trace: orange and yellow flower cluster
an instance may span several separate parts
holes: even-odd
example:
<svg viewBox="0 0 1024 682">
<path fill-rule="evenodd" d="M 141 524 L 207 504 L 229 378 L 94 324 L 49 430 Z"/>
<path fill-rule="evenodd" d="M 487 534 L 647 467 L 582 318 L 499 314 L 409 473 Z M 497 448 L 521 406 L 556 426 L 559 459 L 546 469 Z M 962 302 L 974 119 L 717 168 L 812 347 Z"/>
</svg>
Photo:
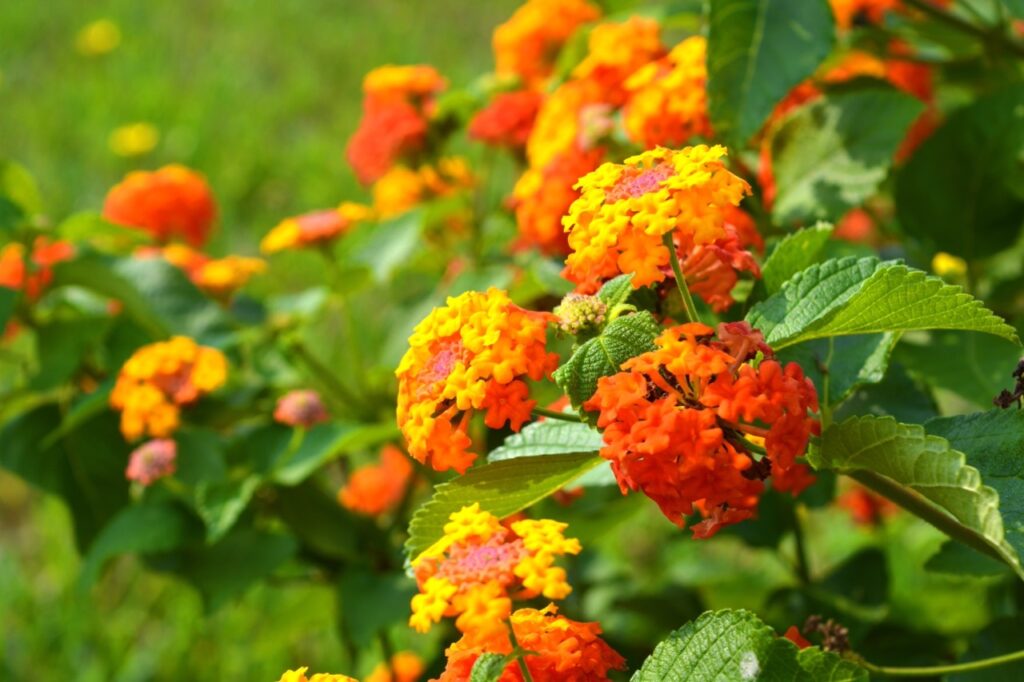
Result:
<svg viewBox="0 0 1024 682">
<path fill-rule="evenodd" d="M 287 671 L 279 678 L 278 682 L 359 682 L 354 678 L 339 674 L 317 673 L 307 677 L 306 672 L 309 667 L 302 667 L 297 669 Z"/>
<path fill-rule="evenodd" d="M 222 258 L 212 258 L 201 252 L 184 245 L 175 243 L 163 247 L 154 251 L 168 262 L 182 270 L 197 287 L 212 296 L 220 298 L 225 298 L 245 286 L 252 277 L 266 271 L 266 263 L 262 259 L 233 255 L 229 255 Z M 152 252 L 145 248 L 139 251 L 137 255 L 145 256 Z"/>
<path fill-rule="evenodd" d="M 374 183 L 372 190 L 374 210 L 382 218 L 388 218 L 399 215 L 432 198 L 451 196 L 455 192 L 472 187 L 474 183 L 474 178 L 465 159 L 458 157 L 441 158 L 435 165 L 423 165 L 416 171 L 404 165 L 395 165 Z"/>
<path fill-rule="evenodd" d="M 512 612 L 512 599 L 529 599 L 542 596 L 548 599 L 564 599 L 571 591 L 564 569 L 555 565 L 556 558 L 568 554 L 577 554 L 582 550 L 578 540 L 564 537 L 565 524 L 549 520 L 518 520 L 505 527 L 498 518 L 474 504 L 451 514 L 442 539 L 412 562 L 420 592 L 413 598 L 410 626 L 421 632 L 426 632 L 444 617 L 457 617 L 455 623 L 467 644 L 486 641 L 505 630 L 505 623 Z"/>
<path fill-rule="evenodd" d="M 110 398 L 111 407 L 121 412 L 120 428 L 125 438 L 131 442 L 146 435 L 158 438 L 165 438 L 175 431 L 180 423 L 180 408 L 195 402 L 203 395 L 214 391 L 226 382 L 227 361 L 224 355 L 216 349 L 199 345 L 191 339 L 179 336 L 166 341 L 143 346 L 132 355 L 121 369 Z"/>
<path fill-rule="evenodd" d="M 379 464 L 365 466 L 353 472 L 347 483 L 338 493 L 338 499 L 341 505 L 350 510 L 369 516 L 377 516 L 391 512 L 400 504 L 414 476 L 413 466 L 407 456 L 395 446 L 389 444 L 381 450 Z"/>
<path fill-rule="evenodd" d="M 22 244 L 12 242 L 0 248 L 0 287 L 21 291 L 31 300 L 38 299 L 53 279 L 53 266 L 74 257 L 74 248 L 70 243 L 60 240 L 51 240 L 43 236 L 38 236 L 33 243 L 30 255 L 26 259 L 26 249 Z"/>
<path fill-rule="evenodd" d="M 525 86 L 539 90 L 543 88 L 553 71 L 558 52 L 581 25 L 594 20 L 600 16 L 600 9 L 584 0 L 528 0 L 504 23 L 497 27 L 492 40 L 496 63 L 496 72 L 499 76 L 518 79 Z"/>
<path fill-rule="evenodd" d="M 795 362 L 784 366 L 773 358 L 760 333 L 741 322 L 720 324 L 717 336 L 712 328 L 697 322 L 666 329 L 656 340 L 657 349 L 624 362 L 621 373 L 599 379 L 596 393 L 583 407 L 597 413 L 605 444 L 600 454 L 610 461 L 622 491 L 639 490 L 656 502 L 668 519 L 681 526 L 696 509 L 706 518 L 692 527 L 694 537 L 709 537 L 722 527 L 754 516 L 764 480 L 771 476 L 774 488 L 797 493 L 813 480 L 804 466 L 796 462 L 820 424 L 811 414 L 819 410 L 815 388 Z"/>
<path fill-rule="evenodd" d="M 522 658 L 534 682 L 595 682 L 607 680 L 609 671 L 625 669 L 625 660 L 600 637 L 602 631 L 598 623 L 573 621 L 558 613 L 552 604 L 541 610 L 526 608 L 517 610 L 511 614 L 510 622 L 517 644 L 528 653 Z M 485 653 L 508 654 L 514 650 L 507 630 L 497 630 L 483 640 L 466 635 L 447 649 L 447 666 L 437 682 L 462 682 L 468 679 L 478 658 Z M 498 678 L 499 682 L 521 682 L 524 678 L 515 661 L 508 663 Z"/>
<path fill-rule="evenodd" d="M 625 164 L 606 163 L 576 183 L 582 194 L 572 205 L 564 221 L 571 251 L 567 259 L 564 274 L 570 281 L 590 286 L 623 273 L 631 273 L 634 288 L 660 282 L 669 275 L 670 255 L 662 236 L 671 235 L 680 253 L 687 254 L 695 247 L 710 244 L 730 236 L 726 228 L 726 220 L 750 188 L 746 182 L 726 169 L 722 160 L 726 153 L 724 147 L 699 145 L 676 151 L 660 148 L 626 159 Z"/>
<path fill-rule="evenodd" d="M 103 216 L 112 223 L 148 232 L 157 242 L 166 243 L 176 239 L 182 239 L 192 246 L 199 247 L 205 243 L 216 215 L 216 206 L 210 189 L 202 176 L 181 165 L 168 165 L 154 172 L 137 171 L 128 174 L 123 181 L 109 191 L 103 209 Z"/>
<path fill-rule="evenodd" d="M 396 371 L 399 382 L 397 414 L 398 424 L 406 438 L 410 455 L 440 472 L 451 468 L 463 473 L 477 457 L 469 450 L 471 440 L 467 433 L 469 416 L 473 410 L 484 412 L 486 426 L 499 429 L 506 424 L 517 432 L 529 417 L 535 401 L 528 399 L 528 387 L 522 379 L 541 380 L 557 367 L 557 355 L 546 352 L 546 328 L 553 315 L 527 311 L 513 304 L 505 292 L 493 288 L 485 292 L 469 292 L 448 299 L 445 307 L 434 309 L 415 329 L 409 340 L 410 347 Z"/>
<path fill-rule="evenodd" d="M 374 213 L 368 207 L 352 202 L 343 202 L 338 208 L 311 212 L 285 219 L 264 236 L 260 244 L 261 251 L 267 255 L 295 248 L 316 247 L 330 243 L 353 228 L 357 223 L 370 219 Z"/>
</svg>

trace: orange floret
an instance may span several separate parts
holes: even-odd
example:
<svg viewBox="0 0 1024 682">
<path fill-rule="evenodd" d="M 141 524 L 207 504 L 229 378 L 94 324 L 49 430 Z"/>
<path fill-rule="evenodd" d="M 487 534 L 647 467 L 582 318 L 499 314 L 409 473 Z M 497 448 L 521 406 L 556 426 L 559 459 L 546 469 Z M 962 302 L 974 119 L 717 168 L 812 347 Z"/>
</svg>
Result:
<svg viewBox="0 0 1024 682">
<path fill-rule="evenodd" d="M 357 470 L 350 476 L 347 484 L 339 491 L 338 498 L 340 503 L 349 510 L 371 516 L 376 516 L 387 513 L 396 508 L 403 498 L 413 477 L 413 468 L 407 456 L 394 446 L 388 444 L 381 451 L 379 464 L 366 466 Z"/>
<path fill-rule="evenodd" d="M 219 350 L 199 345 L 189 338 L 177 336 L 167 341 L 150 344 L 137 350 L 122 367 L 110 397 L 110 405 L 121 412 L 121 430 L 125 438 L 130 441 L 146 435 L 158 438 L 166 438 L 178 427 L 180 420 L 180 407 L 193 403 L 202 396 L 220 387 L 226 381 L 227 363 L 225 356 Z"/>
<path fill-rule="evenodd" d="M 422 100 L 430 100 L 447 87 L 447 82 L 434 67 L 427 65 L 386 65 L 374 69 L 365 76 L 363 83 L 364 94 L 368 97 L 374 97 L 377 101 L 388 100 L 411 101 L 422 104 Z"/>
<path fill-rule="evenodd" d="M 683 145 L 695 136 L 710 137 L 712 133 L 707 107 L 706 38 L 694 35 L 680 43 L 664 59 L 647 64 L 634 73 L 625 83 L 629 96 L 624 112 L 624 126 L 631 139 L 646 147 Z"/>
<path fill-rule="evenodd" d="M 504 23 L 498 26 L 493 35 L 493 49 L 495 54 L 497 75 L 507 77 L 518 77 L 526 86 L 537 89 L 541 87 L 552 71 L 559 51 L 563 45 L 581 24 L 597 19 L 600 15 L 600 10 L 584 0 L 528 0 Z"/>
<path fill-rule="evenodd" d="M 260 244 L 261 251 L 266 254 L 270 254 L 295 248 L 314 247 L 328 244 L 349 231 L 357 224 L 372 218 L 373 212 L 369 207 L 351 202 L 343 202 L 338 208 L 312 212 L 285 219 L 264 236 Z"/>
<path fill-rule="evenodd" d="M 492 146 L 507 147 L 513 149 L 521 149 L 526 145 L 543 99 L 540 93 L 530 90 L 499 93 L 486 107 L 475 114 L 468 127 L 468 133 L 471 138 Z"/>
<path fill-rule="evenodd" d="M 557 355 L 546 352 L 546 326 L 553 316 L 524 310 L 512 303 L 505 292 L 492 288 L 485 292 L 468 292 L 448 299 L 446 306 L 434 309 L 415 329 L 409 340 L 410 346 L 396 371 L 399 381 L 397 414 L 399 426 L 407 439 L 410 456 L 441 471 L 453 468 L 462 473 L 477 457 L 469 451 L 470 439 L 466 432 L 468 415 L 474 410 L 484 412 L 489 424 L 500 426 L 507 419 L 511 428 L 518 429 L 534 404 L 518 386 L 525 377 L 536 381 L 548 375 L 557 365 Z"/>
<path fill-rule="evenodd" d="M 558 614 L 553 604 L 543 609 L 519 609 L 512 614 L 510 621 L 519 646 L 530 653 L 525 656 L 524 661 L 534 682 L 601 682 L 609 679 L 608 671 L 625 669 L 625 660 L 600 638 L 601 629 L 598 623 L 573 621 Z M 513 649 L 507 630 L 503 630 L 483 641 L 465 636 L 447 649 L 448 664 L 437 682 L 462 682 L 468 679 L 478 658 L 485 653 L 509 654 Z M 499 678 L 498 682 L 522 682 L 523 677 L 516 661 L 510 661 Z"/>
<path fill-rule="evenodd" d="M 791 472 L 819 423 L 810 415 L 818 409 L 815 387 L 794 362 L 784 367 L 773 359 L 759 332 L 742 322 L 721 324 L 715 341 L 713 329 L 697 322 L 670 328 L 654 341 L 659 348 L 624 362 L 621 373 L 599 379 L 596 394 L 584 404 L 585 409 L 599 412 L 598 423 L 604 434 L 603 458 L 609 459 L 623 493 L 638 489 L 657 503 L 667 518 L 681 526 L 696 509 L 706 518 L 692 528 L 695 537 L 710 537 L 721 527 L 754 516 L 765 478 L 785 479 L 795 495 L 806 478 L 798 478 Z M 767 357 L 755 365 L 759 353 Z"/>
<path fill-rule="evenodd" d="M 662 57 L 666 53 L 660 39 L 660 27 L 657 21 L 649 18 L 632 17 L 622 23 L 603 23 L 595 27 L 589 35 L 588 54 L 573 70 L 572 75 L 574 79 L 592 81 L 600 86 L 604 100 L 615 105 L 623 104 L 627 94 L 625 83 L 638 69 Z"/>
<path fill-rule="evenodd" d="M 624 164 L 606 163 L 580 179 L 576 186 L 582 192 L 563 220 L 571 252 L 567 258 L 564 274 L 571 282 L 582 283 L 612 278 L 622 273 L 633 273 L 632 284 L 636 288 L 667 279 L 669 252 L 661 237 L 671 233 L 679 251 L 687 254 L 694 245 L 708 245 L 728 235 L 725 226 L 728 214 L 751 189 L 746 182 L 726 169 L 722 160 L 726 152 L 723 147 L 699 145 L 676 151 L 658 148 L 627 159 Z"/>
<path fill-rule="evenodd" d="M 441 540 L 414 560 L 413 565 L 420 593 L 413 598 L 410 625 L 420 632 L 426 632 L 444 617 L 456 617 L 456 626 L 468 641 L 484 641 L 502 631 L 510 614 L 512 599 L 531 599 L 542 595 L 548 599 L 564 599 L 571 591 L 564 569 L 555 565 L 556 557 L 581 552 L 579 540 L 564 537 L 565 524 L 549 520 L 518 520 L 504 527 L 496 516 L 482 510 L 476 503 L 451 514 Z"/>
<path fill-rule="evenodd" d="M 19 243 L 10 243 L 0 248 L 0 287 L 23 291 L 30 300 L 37 299 L 53 279 L 52 267 L 58 263 L 73 258 L 75 253 L 74 248 L 69 242 L 39 236 L 34 240 L 30 257 L 25 259 L 25 247 Z"/>
<path fill-rule="evenodd" d="M 165 243 L 180 238 L 196 248 L 203 245 L 208 237 L 217 212 L 214 198 L 203 176 L 181 165 L 169 165 L 153 172 L 139 171 L 129 173 L 122 182 L 112 188 L 106 198 L 102 216 L 113 223 L 147 232 L 158 242 Z"/>
<path fill-rule="evenodd" d="M 423 661 L 416 653 L 409 651 L 395 653 L 389 663 L 380 662 L 363 682 L 417 682 L 425 672 L 425 666 Z"/>
</svg>

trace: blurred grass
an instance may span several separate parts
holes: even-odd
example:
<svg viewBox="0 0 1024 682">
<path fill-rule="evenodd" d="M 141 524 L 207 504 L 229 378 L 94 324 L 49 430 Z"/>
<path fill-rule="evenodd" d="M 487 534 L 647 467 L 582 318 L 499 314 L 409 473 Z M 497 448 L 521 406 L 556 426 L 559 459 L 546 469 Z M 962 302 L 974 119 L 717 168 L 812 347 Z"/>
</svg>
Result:
<svg viewBox="0 0 1024 682">
<path fill-rule="evenodd" d="M 222 219 L 214 248 L 252 250 L 257 239 L 283 216 L 364 196 L 343 158 L 344 144 L 358 122 L 363 73 L 383 63 L 434 63 L 457 87 L 490 68 L 490 32 L 518 4 L 513 0 L 470 3 L 453 0 L 282 0 L 254 3 L 237 0 L 186 0 L 170 3 L 52 0 L 0 4 L 0 156 L 25 164 L 38 178 L 51 215 L 58 218 L 79 210 L 99 210 L 107 189 L 129 171 L 178 161 L 205 172 L 219 201 Z M 288 667 L 310 663 L 318 670 L 344 671 L 346 663 L 334 630 L 333 589 L 307 584 L 259 587 L 207 619 L 196 592 L 175 580 L 147 572 L 134 560 L 119 560 L 89 598 L 78 598 L 72 589 L 78 570 L 67 513 L 60 501 L 28 491 L 19 481 L 0 473 L 0 679 L 151 680 L 272 680 Z M 160 130 L 160 141 L 153 151 L 130 160 L 114 156 L 107 142 L 116 127 L 146 121 Z M 117 23 L 124 38 L 110 54 L 89 58 L 75 51 L 75 37 L 83 26 L 101 17 Z"/>
<path fill-rule="evenodd" d="M 21 162 L 38 176 L 53 216 L 100 207 L 106 190 L 128 171 L 180 161 L 207 174 L 221 206 L 220 245 L 248 247 L 283 216 L 365 196 L 343 158 L 344 144 L 359 120 L 362 76 L 376 65 L 431 62 L 457 86 L 486 71 L 492 63 L 489 44 L 492 28 L 514 10 L 516 0 L 470 3 L 453 0 L 282 0 L 254 3 L 237 0 L 183 0 L 171 3 L 141 3 L 125 0 L 82 3 L 76 0 L 0 3 L 0 156 Z M 109 134 L 120 126 L 142 121 L 157 126 L 161 140 L 153 152 L 129 160 L 115 156 L 108 147 Z M 83 26 L 101 17 L 114 21 L 122 31 L 122 44 L 110 54 L 90 58 L 75 51 L 75 36 Z"/>
</svg>

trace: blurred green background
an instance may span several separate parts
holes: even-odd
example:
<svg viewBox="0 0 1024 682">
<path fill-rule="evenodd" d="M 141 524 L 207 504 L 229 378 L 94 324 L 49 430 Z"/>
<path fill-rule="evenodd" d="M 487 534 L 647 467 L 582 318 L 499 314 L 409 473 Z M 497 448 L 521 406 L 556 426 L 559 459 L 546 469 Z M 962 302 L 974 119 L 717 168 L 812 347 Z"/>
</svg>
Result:
<svg viewBox="0 0 1024 682">
<path fill-rule="evenodd" d="M 185 0 L 165 2 L 49 0 L 48 2 L 0 2 L 0 157 L 22 162 L 38 179 L 53 216 L 58 218 L 78 210 L 99 210 L 106 190 L 130 170 L 180 162 L 205 172 L 217 197 L 222 215 L 215 249 L 254 250 L 257 239 L 283 216 L 366 196 L 343 159 L 345 142 L 359 120 L 362 76 L 376 65 L 431 62 L 457 86 L 489 70 L 491 31 L 519 4 L 514 0 L 471 2 L 452 0 L 279 0 L 255 3 L 238 0 Z M 43 679 L 106 680 L 274 680 L 286 668 L 313 661 L 319 670 L 340 670 L 342 658 L 334 627 L 333 588 L 301 582 L 261 586 L 207 618 L 196 593 L 176 580 L 145 571 L 132 559 L 118 562 L 86 600 L 74 596 L 78 565 L 66 510 L 57 499 L 44 498 L 0 471 L 0 680 L 21 680 L 32 669 Z M 112 130 L 137 122 L 151 123 L 160 133 L 153 151 L 130 159 L 114 155 L 108 142 Z M 98 19 L 110 19 L 121 30 L 121 43 L 107 55 L 85 56 L 75 48 L 79 30 Z"/>
</svg>

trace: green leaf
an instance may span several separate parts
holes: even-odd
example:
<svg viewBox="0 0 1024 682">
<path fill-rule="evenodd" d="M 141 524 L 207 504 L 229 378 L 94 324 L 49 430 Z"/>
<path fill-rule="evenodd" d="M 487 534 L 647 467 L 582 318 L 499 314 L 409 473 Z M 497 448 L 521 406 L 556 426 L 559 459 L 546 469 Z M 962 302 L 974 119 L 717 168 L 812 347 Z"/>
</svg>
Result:
<svg viewBox="0 0 1024 682">
<path fill-rule="evenodd" d="M 1024 155 L 1024 85 L 1016 84 L 997 93 L 979 98 L 969 105 L 953 113 L 942 127 L 922 143 L 897 177 L 895 196 L 900 225 L 909 234 L 932 244 L 936 248 L 971 260 L 993 254 L 1014 244 L 1024 221 L 1024 172 L 1020 160 Z"/>
<path fill-rule="evenodd" d="M 405 623 L 409 616 L 411 599 L 417 592 L 415 582 L 401 572 L 381 573 L 362 568 L 352 568 L 343 572 L 338 585 L 339 613 L 340 624 L 355 647 L 364 649 L 373 645 L 382 631 L 397 623 Z"/>
<path fill-rule="evenodd" d="M 500 678 L 508 665 L 515 660 L 515 656 L 511 654 L 505 655 L 494 653 L 484 653 L 478 657 L 474 664 L 469 678 L 469 682 L 497 682 Z"/>
<path fill-rule="evenodd" d="M 595 393 L 599 377 L 617 374 L 622 363 L 631 358 L 654 349 L 653 340 L 662 329 L 650 313 L 642 311 L 638 313 L 617 318 L 608 324 L 600 335 L 585 342 L 573 354 L 554 374 L 555 381 L 569 396 L 573 404 L 577 409 Z"/>
<path fill-rule="evenodd" d="M 378 224 L 368 225 L 352 234 L 351 244 L 342 245 L 351 254 L 350 261 L 355 264 L 364 265 L 370 269 L 378 282 L 384 282 L 390 279 L 394 272 L 404 265 L 416 251 L 422 248 L 421 234 L 424 221 L 424 211 L 414 209 Z"/>
<path fill-rule="evenodd" d="M 25 215 L 33 215 L 42 212 L 42 199 L 36 182 L 32 175 L 22 166 L 16 163 L 8 161 L 0 161 L 0 196 L 6 198 Z"/>
<path fill-rule="evenodd" d="M 132 229 L 110 223 L 98 214 L 87 212 L 73 214 L 67 218 L 58 226 L 56 231 L 60 238 L 77 243 L 87 242 L 101 249 L 124 252 L 145 244 L 149 241 L 149 237 L 144 231 Z"/>
<path fill-rule="evenodd" d="M 966 415 L 934 419 L 924 424 L 927 432 L 946 439 L 952 447 L 966 454 L 968 463 L 979 471 L 985 483 L 998 493 L 999 507 L 1007 540 L 1019 557 L 1024 557 L 1024 456 L 1024 413 L 1016 409 L 996 410 Z"/>
<path fill-rule="evenodd" d="M 367 521 L 350 513 L 339 504 L 333 495 L 329 495 L 319 487 L 314 479 L 309 479 L 294 487 L 275 487 L 274 509 L 281 519 L 301 541 L 304 551 L 337 560 L 353 559 L 365 560 L 365 547 L 378 540 L 367 538 L 375 528 Z"/>
<path fill-rule="evenodd" d="M 779 223 L 796 223 L 822 219 L 835 220 L 874 194 L 888 174 L 893 158 L 909 127 L 923 109 L 923 104 L 916 99 L 895 89 L 873 88 L 827 96 L 797 110 L 788 116 L 771 138 L 772 168 L 778 191 L 772 210 L 773 218 Z"/>
<path fill-rule="evenodd" d="M 38 331 L 38 348 L 39 370 L 30 383 L 33 389 L 43 391 L 59 386 L 71 378 L 82 362 L 84 354 L 105 335 L 111 324 L 110 317 L 81 317 L 65 320 L 55 320 L 41 326 Z"/>
<path fill-rule="evenodd" d="M 187 485 L 192 486 L 224 480 L 227 472 L 222 446 L 221 438 L 215 431 L 190 427 L 183 427 L 175 432 L 174 437 L 177 447 L 175 478 Z"/>
<path fill-rule="evenodd" d="M 605 303 L 609 310 L 620 304 L 625 303 L 629 297 L 633 294 L 634 289 L 631 283 L 633 277 L 632 273 L 627 273 L 616 277 L 606 282 L 600 289 L 597 294 L 598 298 Z"/>
<path fill-rule="evenodd" d="M 215 543 L 226 535 L 244 511 L 261 481 L 259 477 L 251 475 L 238 480 L 224 481 L 203 481 L 196 487 L 196 509 L 206 526 L 207 543 Z"/>
<path fill-rule="evenodd" d="M 834 21 L 826 0 L 716 0 L 708 3 L 707 89 L 709 113 L 715 133 L 735 147 L 742 147 L 751 136 L 759 130 L 774 108 L 793 87 L 811 75 L 830 52 L 834 41 Z"/>
<path fill-rule="evenodd" d="M 272 480 L 283 485 L 296 485 L 302 481 L 326 463 L 349 451 L 374 446 L 392 439 L 399 433 L 393 424 L 375 424 L 367 425 L 336 423 L 328 423 L 315 426 L 305 433 L 296 451 L 276 466 L 272 475 Z"/>
<path fill-rule="evenodd" d="M 826 223 L 819 223 L 814 226 L 800 230 L 785 237 L 768 256 L 762 268 L 762 281 L 769 296 L 779 291 L 785 282 L 797 273 L 817 262 L 834 230 L 833 225 Z"/>
<path fill-rule="evenodd" d="M 939 551 L 927 560 L 925 567 L 928 571 L 943 574 L 961 576 L 994 576 L 1006 574 L 1007 570 L 1006 565 L 985 554 L 980 553 L 961 543 L 951 540 L 942 545 Z"/>
<path fill-rule="evenodd" d="M 673 633 L 656 647 L 653 653 L 631 678 L 632 682 L 682 682 L 690 680 L 727 680 L 769 682 L 830 680 L 834 682 L 868 681 L 868 672 L 851 662 L 841 659 L 838 655 L 815 648 L 800 650 L 791 641 L 778 636 L 753 613 L 743 610 L 721 610 L 708 612 Z"/>
<path fill-rule="evenodd" d="M 78 582 L 79 589 L 89 589 L 99 577 L 105 562 L 118 555 L 128 553 L 140 554 L 166 552 L 177 548 L 196 538 L 198 534 L 198 523 L 180 507 L 171 502 L 154 502 L 127 506 L 103 528 L 85 556 Z"/>
<path fill-rule="evenodd" d="M 583 453 L 539 457 L 520 457 L 472 468 L 465 474 L 437 486 L 431 499 L 417 510 L 410 524 L 406 548 L 410 557 L 415 558 L 443 537 L 443 527 L 451 514 L 468 505 L 479 503 L 481 509 L 502 518 L 524 509 L 557 491 L 604 461 L 596 454 Z"/>
<path fill-rule="evenodd" d="M 521 432 L 508 436 L 502 445 L 492 450 L 488 456 L 490 462 L 526 457 L 559 454 L 586 453 L 597 453 L 603 446 L 603 437 L 597 430 L 587 424 L 562 421 L 554 419 L 533 422 L 524 427 Z"/>
<path fill-rule="evenodd" d="M 1003 520 L 999 492 L 984 483 L 978 468 L 968 465 L 964 454 L 954 449 L 946 439 L 927 434 L 923 426 L 902 424 L 889 417 L 862 416 L 849 419 L 827 429 L 817 452 L 812 451 L 809 459 L 816 468 L 830 469 L 849 475 L 865 485 L 893 500 L 958 540 L 1003 561 L 1024 578 L 1017 550 L 1008 542 L 1006 529 L 1011 525 Z"/>
<path fill-rule="evenodd" d="M 5 329 L 15 310 L 19 296 L 19 291 L 4 287 L 0 287 L 0 334 Z"/>
<path fill-rule="evenodd" d="M 753 307 L 746 320 L 764 333 L 766 341 L 777 350 L 810 339 L 859 334 L 930 329 L 956 329 L 989 333 L 1019 343 L 1014 329 L 960 288 L 896 262 L 880 262 L 871 258 L 856 259 L 851 257 L 815 264 L 790 279 L 779 292 Z"/>
<path fill-rule="evenodd" d="M 797 362 L 816 385 L 819 397 L 825 400 L 823 368 L 827 370 L 828 382 L 828 405 L 834 405 L 846 399 L 853 391 L 862 386 L 881 382 L 888 368 L 889 358 L 898 338 L 894 333 L 861 335 L 812 340 L 784 348 L 777 356 L 780 363 Z"/>
</svg>

